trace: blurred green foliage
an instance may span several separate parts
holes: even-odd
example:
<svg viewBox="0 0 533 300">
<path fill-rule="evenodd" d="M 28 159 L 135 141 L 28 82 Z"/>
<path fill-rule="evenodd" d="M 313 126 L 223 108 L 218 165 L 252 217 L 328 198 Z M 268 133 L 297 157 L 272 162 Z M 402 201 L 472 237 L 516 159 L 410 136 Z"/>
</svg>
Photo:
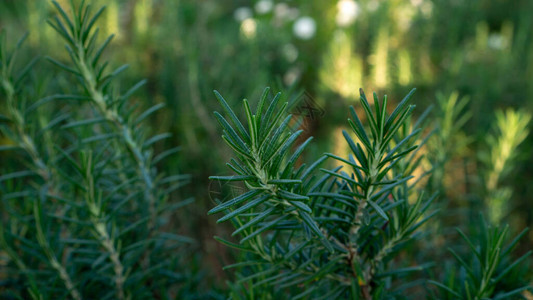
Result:
<svg viewBox="0 0 533 300">
<path fill-rule="evenodd" d="M 532 134 L 514 139 L 509 134 L 518 129 L 524 136 L 533 107 L 533 37 L 531 13 L 533 0 L 478 0 L 464 1 L 435 0 L 285 1 L 184 0 L 180 1 L 135 0 L 90 0 L 93 7 L 108 6 L 100 21 L 100 43 L 109 33 L 115 36 L 104 56 L 117 66 L 127 63 L 131 66 L 120 78 L 121 86 L 129 87 L 145 77 L 147 84 L 131 97 L 143 109 L 163 102 L 167 106 L 149 119 L 154 133 L 171 132 L 174 137 L 156 145 L 154 150 L 157 154 L 176 146 L 181 146 L 181 153 L 158 167 L 165 173 L 189 173 L 193 182 L 176 193 L 183 198 L 195 196 L 195 204 L 184 209 L 180 217 L 172 222 L 181 232 L 197 240 L 198 259 L 205 262 L 191 269 L 206 270 L 206 284 L 224 287 L 228 274 L 222 273 L 221 266 L 235 261 L 234 255 L 211 238 L 215 234 L 228 234 L 229 229 L 215 225 L 215 219 L 205 215 L 216 199 L 228 196 L 228 191 L 240 187 L 221 187 L 207 179 L 209 175 L 227 172 L 220 162 L 229 160 L 229 151 L 224 147 L 211 112 L 218 107 L 212 89 L 221 90 L 232 107 L 245 96 L 257 100 L 265 86 L 274 86 L 289 100 L 305 98 L 324 113 L 312 118 L 304 113 L 305 137 L 315 136 L 319 142 L 307 154 L 348 151 L 337 137 L 344 127 L 348 106 L 358 98 L 358 88 L 387 92 L 392 103 L 417 86 L 417 113 L 437 102 L 431 120 L 436 128 L 433 140 L 428 143 L 426 167 L 437 170 L 428 185 L 431 192 L 440 191 L 441 227 L 435 229 L 459 238 L 449 227 L 464 223 L 466 230 L 476 228 L 478 222 L 471 218 L 479 209 L 487 210 L 493 200 L 506 210 L 498 213 L 497 220 L 511 225 L 514 234 L 533 223 L 533 184 Z M 63 41 L 45 22 L 55 14 L 51 2 L 44 0 L 2 0 L 0 4 L 0 28 L 5 30 L 12 45 L 26 32 L 30 32 L 24 56 L 47 55 L 64 62 L 69 60 Z M 42 58 L 34 67 L 31 75 L 37 83 L 32 93 L 37 98 L 70 90 L 71 81 L 60 70 Z M 0 158 L 2 169 L 14 161 L 7 151 Z M 509 142 L 514 155 L 504 157 L 501 150 Z M 533 237 L 530 233 L 523 248 L 531 248 Z M 0 144 L 11 143 L 6 137 L 0 136 Z M 499 159 L 507 163 L 500 167 L 495 163 Z M 513 129 L 502 128 L 515 123 Z"/>
</svg>

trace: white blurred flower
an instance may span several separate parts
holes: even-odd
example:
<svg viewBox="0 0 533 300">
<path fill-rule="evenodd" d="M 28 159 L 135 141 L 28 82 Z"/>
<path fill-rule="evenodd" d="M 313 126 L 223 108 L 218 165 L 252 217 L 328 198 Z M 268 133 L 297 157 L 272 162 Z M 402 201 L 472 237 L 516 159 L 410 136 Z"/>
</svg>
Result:
<svg viewBox="0 0 533 300">
<path fill-rule="evenodd" d="M 315 35 L 316 31 L 316 23 L 314 19 L 310 17 L 306 16 L 304 16 L 296 20 L 293 26 L 293 32 L 295 36 L 301 39 L 306 40 L 310 39 Z"/>
<path fill-rule="evenodd" d="M 245 37 L 249 39 L 254 38 L 256 34 L 257 24 L 257 22 L 252 18 L 248 18 L 244 20 L 243 20 L 240 27 L 241 34 Z"/>
<path fill-rule="evenodd" d="M 353 0 L 340 0 L 337 4 L 337 10 L 336 21 L 337 25 L 343 27 L 351 25 L 356 20 L 360 13 L 360 7 L 358 3 Z"/>
<path fill-rule="evenodd" d="M 292 84 L 300 78 L 301 74 L 301 70 L 297 67 L 292 67 L 284 74 L 283 79 L 284 83 L 288 86 L 292 85 Z"/>
<path fill-rule="evenodd" d="M 494 34 L 490 34 L 487 41 L 488 47 L 493 49 L 496 50 L 500 50 L 506 47 L 507 45 L 506 41 L 502 35 L 497 33 L 492 33 Z"/>
<path fill-rule="evenodd" d="M 292 44 L 287 44 L 282 47 L 282 54 L 286 60 L 290 63 L 294 62 L 297 58 L 299 53 L 298 54 L 298 49 Z"/>
<path fill-rule="evenodd" d="M 276 27 L 280 27 L 288 21 L 290 20 L 290 10 L 291 10 L 288 4 L 284 3 L 279 3 L 274 6 L 274 10 L 273 25 Z"/>
<path fill-rule="evenodd" d="M 294 20 L 299 17 L 300 13 L 299 9 L 294 7 L 295 8 L 290 8 L 290 9 L 287 16 L 288 16 L 288 19 L 292 21 L 293 20 Z"/>
<path fill-rule="evenodd" d="M 281 19 L 285 19 L 289 16 L 290 12 L 290 7 L 285 3 L 279 3 L 275 5 L 274 10 L 274 16 L 277 18 Z"/>
<path fill-rule="evenodd" d="M 272 0 L 261 0 L 257 2 L 255 6 L 254 6 L 256 11 L 260 14 L 264 14 L 268 13 L 272 10 L 273 6 L 274 5 Z"/>
<path fill-rule="evenodd" d="M 253 12 L 251 8 L 247 7 L 239 7 L 234 11 L 233 16 L 236 21 L 241 22 L 253 16 Z"/>
<path fill-rule="evenodd" d="M 411 4 L 416 7 L 419 7 L 421 4 L 422 6 L 422 4 L 424 0 L 410 0 Z"/>
</svg>

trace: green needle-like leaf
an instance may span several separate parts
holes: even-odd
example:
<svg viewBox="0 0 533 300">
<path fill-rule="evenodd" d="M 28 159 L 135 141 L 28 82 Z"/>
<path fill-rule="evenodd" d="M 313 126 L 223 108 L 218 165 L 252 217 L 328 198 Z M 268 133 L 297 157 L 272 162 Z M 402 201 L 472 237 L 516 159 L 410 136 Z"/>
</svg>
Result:
<svg viewBox="0 0 533 300">
<path fill-rule="evenodd" d="M 233 206 L 239 204 L 256 196 L 260 194 L 262 192 L 259 190 L 252 190 L 244 194 L 234 198 L 228 201 L 217 206 L 209 211 L 208 214 L 213 214 L 219 212 L 220 212 Z"/>
</svg>

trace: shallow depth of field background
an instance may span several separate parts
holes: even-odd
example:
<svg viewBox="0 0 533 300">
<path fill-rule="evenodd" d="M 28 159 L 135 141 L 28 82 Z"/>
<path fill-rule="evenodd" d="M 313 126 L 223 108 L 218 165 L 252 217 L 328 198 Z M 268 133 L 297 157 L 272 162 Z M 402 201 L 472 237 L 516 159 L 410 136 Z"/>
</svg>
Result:
<svg viewBox="0 0 533 300">
<path fill-rule="evenodd" d="M 304 98 L 316 114 L 296 108 L 294 112 L 303 114 L 306 135 L 316 136 L 314 145 L 306 155 L 317 157 L 318 153 L 346 151 L 340 132 L 346 126 L 347 106 L 356 104 L 360 87 L 369 93 L 388 94 L 389 102 L 396 103 L 413 87 L 418 88 L 414 98 L 417 115 L 434 104 L 433 119 L 439 120 L 437 98 L 443 103 L 468 96 L 469 102 L 460 114 L 472 116 L 446 143 L 450 156 L 442 174 L 441 201 L 446 204 L 446 213 L 440 217 L 447 226 L 468 222 L 471 209 L 486 198 L 486 163 L 482 153 L 489 153 L 495 144 L 486 136 L 496 129 L 496 111 L 511 108 L 524 114 L 533 113 L 533 0 L 408 0 L 402 1 L 354 0 L 328 1 L 316 0 L 270 1 L 202 0 L 163 1 L 159 0 L 91 0 L 93 6 L 108 5 L 100 22 L 101 38 L 113 33 L 115 37 L 105 55 L 115 67 L 128 62 L 131 66 L 120 79 L 125 88 L 146 77 L 149 83 L 131 99 L 145 108 L 162 101 L 168 105 L 151 120 L 152 133 L 170 131 L 174 137 L 157 146 L 159 152 L 178 144 L 183 150 L 160 168 L 167 171 L 191 174 L 192 182 L 172 196 L 179 200 L 193 195 L 195 202 L 182 210 L 173 224 L 180 232 L 197 240 L 189 269 L 205 287 L 224 290 L 224 281 L 232 276 L 222 270 L 222 266 L 234 261 L 233 253 L 212 239 L 214 234 L 229 235 L 224 225 L 215 224 L 216 218 L 205 215 L 215 197 L 222 198 L 220 186 L 208 180 L 209 175 L 231 174 L 224 164 L 230 153 L 220 138 L 221 131 L 211 113 L 220 108 L 211 90 L 216 89 L 236 107 L 245 96 L 254 104 L 265 86 L 271 86 L 274 92 L 282 91 L 287 99 Z M 12 45 L 28 30 L 27 55 L 38 54 L 67 60 L 61 39 L 44 21 L 55 14 L 49 2 L 42 0 L 0 0 L 0 28 L 5 29 Z M 511 225 L 513 234 L 533 224 L 533 134 L 512 151 L 517 154 L 511 168 L 498 184 L 510 191 L 503 205 L 509 211 L 500 220 Z M 43 59 L 34 67 L 44 95 L 67 89 L 65 74 Z M 531 232 L 522 247 L 531 248 L 533 237 Z M 2 154 L 0 164 L 10 164 L 9 156 Z M 7 142 L 0 135 L 0 144 Z M 448 229 L 442 229 L 445 238 Z"/>
</svg>

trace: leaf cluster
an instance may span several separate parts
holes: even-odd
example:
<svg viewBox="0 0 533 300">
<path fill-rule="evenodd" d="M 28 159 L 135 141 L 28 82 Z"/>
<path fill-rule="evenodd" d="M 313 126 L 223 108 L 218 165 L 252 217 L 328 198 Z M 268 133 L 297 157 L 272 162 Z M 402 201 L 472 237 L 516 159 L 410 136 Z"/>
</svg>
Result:
<svg viewBox="0 0 533 300">
<path fill-rule="evenodd" d="M 431 205 L 438 195 L 425 196 L 423 179 L 432 172 L 417 172 L 421 167 L 423 155 L 419 150 L 426 144 L 433 132 L 424 135 L 423 127 L 430 110 L 425 111 L 415 123 L 411 116 L 414 106 L 409 104 L 414 89 L 390 112 L 386 96 L 381 100 L 374 94 L 373 108 L 361 89 L 360 100 L 362 116 L 351 106 L 348 123 L 352 132 L 342 131 L 350 152 L 347 157 L 327 152 L 317 160 L 308 164 L 302 155 L 311 138 L 301 142 L 298 138 L 302 131 L 295 128 L 290 115 L 286 113 L 286 104 L 279 104 L 280 93 L 270 99 L 266 88 L 253 113 L 248 100 L 242 100 L 247 122 L 242 123 L 224 98 L 214 91 L 226 114 L 214 113 L 223 130 L 223 139 L 236 155 L 226 165 L 237 175 L 209 177 L 214 180 L 242 183 L 246 190 L 220 203 L 208 213 L 224 213 L 218 222 L 231 221 L 235 228 L 232 236 L 241 236 L 238 244 L 216 236 L 218 241 L 241 252 L 241 260 L 225 269 L 238 269 L 236 282 L 230 284 L 233 298 L 254 298 L 257 293 L 264 299 L 290 294 L 292 298 L 333 299 L 339 298 L 366 299 L 404 298 L 416 286 L 425 285 L 420 272 L 434 265 L 432 261 L 424 263 L 412 258 L 403 262 L 399 259 L 404 249 L 429 231 L 422 226 L 436 214 Z M 496 285 L 503 277 L 515 271 L 515 267 L 527 257 L 529 253 L 513 261 L 508 255 L 523 233 L 504 249 L 503 242 L 507 229 L 489 229 L 485 224 L 481 246 L 474 247 L 472 241 L 461 232 L 473 256 L 474 268 L 453 251 L 464 276 L 444 283 L 431 281 L 443 291 L 445 297 L 475 299 L 494 296 L 505 297 L 522 292 L 529 287 L 517 283 L 515 287 Z M 456 289 L 455 281 L 466 283 L 460 290 Z M 437 297 L 431 289 L 426 288 L 429 294 Z M 328 159 L 332 167 L 325 167 Z M 509 265 L 499 272 L 504 263 Z M 368 126 L 363 125 L 363 115 Z"/>
<path fill-rule="evenodd" d="M 457 250 L 448 249 L 458 263 L 454 269 L 447 270 L 444 284 L 433 280 L 428 281 L 443 291 L 442 299 L 513 299 L 518 298 L 520 294 L 531 287 L 523 284 L 522 279 L 517 277 L 517 272 L 521 264 L 527 263 L 527 259 L 533 251 L 528 251 L 516 259 L 511 256 L 511 252 L 517 245 L 520 239 L 528 232 L 526 228 L 510 241 L 508 241 L 509 226 L 493 227 L 481 217 L 480 223 L 484 226 L 480 226 L 479 232 L 476 236 L 477 240 L 470 239 L 462 230 L 456 229 L 469 250 L 467 255 L 460 255 Z"/>
<path fill-rule="evenodd" d="M 413 143 L 420 137 L 421 129 L 411 130 L 409 117 L 414 107 L 408 104 L 413 92 L 412 90 L 389 115 L 386 96 L 382 102 L 374 95 L 374 110 L 361 90 L 361 106 L 371 129 L 365 128 L 354 108 L 350 108 L 350 125 L 352 133 L 342 132 L 351 151 L 347 158 L 328 153 L 309 164 L 297 162 L 311 138 L 298 145 L 298 137 L 303 131 L 291 129 L 291 115 L 285 114 L 286 104 L 279 104 L 279 93 L 266 105 L 269 89 L 266 89 L 253 114 L 247 99 L 243 101 L 247 128 L 241 122 L 225 100 L 215 91 L 227 117 L 215 111 L 216 117 L 223 129 L 223 138 L 236 155 L 227 165 L 237 174 L 232 176 L 212 176 L 213 180 L 242 181 L 248 191 L 216 206 L 209 213 L 225 212 L 218 222 L 231 220 L 236 228 L 233 234 L 242 236 L 239 245 L 218 237 L 216 238 L 229 246 L 251 253 L 248 260 L 229 267 L 255 266 L 263 271 L 238 279 L 240 283 L 252 281 L 253 286 L 269 285 L 279 289 L 307 286 L 295 298 L 302 298 L 311 295 L 324 298 L 347 296 L 364 299 L 396 292 L 390 280 L 406 273 L 422 269 L 421 265 L 404 269 L 389 270 L 389 261 L 413 238 L 420 227 L 434 213 L 428 213 L 429 204 L 436 196 L 427 197 L 415 192 L 415 186 L 408 181 L 419 160 L 412 159 L 412 164 L 400 164 L 410 154 L 415 157 L 417 146 Z M 329 158 L 333 158 L 338 166 L 331 169 L 319 167 Z M 346 166 L 349 171 L 341 171 Z"/>
<path fill-rule="evenodd" d="M 163 106 L 159 104 L 142 111 L 128 100 L 131 95 L 145 83 L 140 82 L 123 93 L 119 90 L 116 78 L 126 67 L 121 67 L 111 72 L 106 72 L 107 63 L 102 55 L 111 38 L 98 45 L 98 30 L 96 24 L 104 9 L 93 12 L 90 5 L 82 1 L 76 6 L 72 1 L 69 13 L 53 0 L 58 13 L 49 23 L 65 41 L 71 62 L 61 62 L 48 57 L 53 64 L 74 75 L 79 84 L 73 86 L 70 94 L 59 94 L 38 98 L 27 91 L 33 88 L 27 79 L 36 59 L 19 70 L 15 59 L 23 41 L 10 53 L 5 37 L 0 38 L 0 63 L 3 100 L 0 130 L 10 143 L 0 146 L 1 153 L 10 153 L 18 162 L 2 168 L 0 179 L 2 218 L 0 226 L 0 247 L 8 256 L 6 263 L 12 282 L 7 283 L 7 291 L 2 297 L 45 299 L 69 298 L 78 299 L 143 299 L 157 297 L 172 297 L 173 288 L 187 279 L 179 272 L 180 256 L 168 254 L 176 253 L 192 242 L 191 239 L 166 230 L 170 214 L 192 200 L 169 201 L 170 195 L 189 180 L 186 175 L 165 175 L 158 172 L 156 165 L 177 150 L 171 149 L 158 155 L 153 154 L 153 145 L 171 135 L 165 133 L 151 136 L 143 122 Z"/>
</svg>

